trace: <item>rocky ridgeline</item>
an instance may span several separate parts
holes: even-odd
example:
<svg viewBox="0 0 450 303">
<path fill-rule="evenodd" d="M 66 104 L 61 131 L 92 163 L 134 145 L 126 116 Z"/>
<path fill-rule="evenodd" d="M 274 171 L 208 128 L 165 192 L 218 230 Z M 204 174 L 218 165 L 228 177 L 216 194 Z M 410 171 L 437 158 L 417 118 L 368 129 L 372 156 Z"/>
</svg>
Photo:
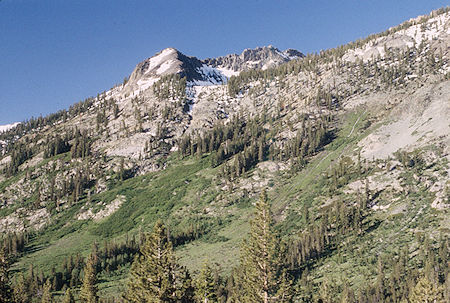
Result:
<svg viewBox="0 0 450 303">
<path fill-rule="evenodd" d="M 449 12 L 416 19 L 394 30 L 354 44 L 307 57 L 295 50 L 281 51 L 272 46 L 245 50 L 241 53 L 203 60 L 185 55 L 173 48 L 167 48 L 138 64 L 126 82 L 74 107 L 75 109 L 32 125 L 22 132 L 15 133 L 13 129 L 0 136 L 0 170 L 5 171 L 14 163 L 13 173 L 0 175 L 0 200 L 6 209 L 21 201 L 37 200 L 31 205 L 23 205 L 36 211 L 53 203 L 57 211 L 70 207 L 79 196 L 106 191 L 118 179 L 164 169 L 166 158 L 179 148 L 179 141 L 188 135 L 201 140 L 210 129 L 229 123 L 237 115 L 245 122 L 260 115 L 270 121 L 263 127 L 274 132 L 271 148 L 280 153 L 276 167 L 288 167 L 291 162 L 282 158 L 289 145 L 308 127 L 315 131 L 318 122 L 327 120 L 331 129 L 337 133 L 348 115 L 355 112 L 359 115 L 348 136 L 355 136 L 357 123 L 368 115 L 367 134 L 359 140 L 360 156 L 368 161 L 388 159 L 401 150 L 411 151 L 431 145 L 439 147 L 441 157 L 449 157 L 449 126 L 446 120 L 450 115 L 449 104 L 447 98 L 450 85 L 448 80 L 450 39 Z M 24 217 L 22 204 L 19 211 L 15 211 L 2 221 L 4 231 L 19 225 L 17 218 Z M 230 92 L 229 80 L 233 76 L 237 85 L 235 93 Z M 48 156 L 70 151 L 72 156 L 53 158 Z M 62 139 L 62 149 L 45 150 L 50 143 L 59 146 Z M 23 149 L 25 157 L 18 157 L 11 149 Z M 2 183 L 16 174 L 18 181 Z M 43 226 L 42 220 L 36 220 L 35 228 Z M 446 187 L 442 185 L 438 195 L 442 197 Z M 354 160 L 356 156 L 352 150 L 348 152 Z M 46 211 L 41 217 L 47 221 L 48 215 Z M 79 153 L 80 145 L 87 149 Z M 384 126 L 370 128 L 379 123 Z"/>
<path fill-rule="evenodd" d="M 260 47 L 253 49 L 245 49 L 240 55 L 234 54 L 216 58 L 206 59 L 203 62 L 213 67 L 238 72 L 254 69 L 266 69 L 271 67 L 275 67 L 283 63 L 285 63 L 295 59 L 299 59 L 305 57 L 302 53 L 296 50 L 292 49 L 281 51 L 271 45 L 267 47 Z"/>
</svg>

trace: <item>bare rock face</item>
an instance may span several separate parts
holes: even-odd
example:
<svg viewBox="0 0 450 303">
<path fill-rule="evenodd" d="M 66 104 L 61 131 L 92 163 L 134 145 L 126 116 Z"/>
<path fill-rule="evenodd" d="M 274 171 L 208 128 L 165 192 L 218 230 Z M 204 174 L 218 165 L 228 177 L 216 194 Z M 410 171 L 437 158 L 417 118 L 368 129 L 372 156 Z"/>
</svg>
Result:
<svg viewBox="0 0 450 303">
<path fill-rule="evenodd" d="M 374 58 L 379 57 L 384 58 L 387 52 L 394 51 L 406 51 L 410 48 L 419 46 L 423 43 L 436 50 L 444 55 L 448 55 L 449 50 L 450 32 L 450 15 L 446 13 L 429 18 L 425 23 L 421 21 L 427 16 L 421 16 L 403 23 L 398 29 L 392 31 L 389 35 L 380 37 L 372 40 L 357 48 L 350 50 L 343 57 L 343 59 L 350 62 L 355 62 L 359 60 L 366 62 Z"/>
<path fill-rule="evenodd" d="M 270 79 L 237 79 L 245 82 L 237 94 L 231 94 L 227 82 L 230 77 L 251 69 L 265 69 L 304 57 L 302 53 L 293 49 L 282 51 L 272 46 L 244 50 L 241 54 L 234 54 L 203 60 L 188 56 L 173 48 L 167 48 L 136 65 L 126 84 L 116 86 L 100 95 L 74 115 L 59 120 L 52 125 L 17 135 L 18 140 L 27 144 L 32 141 L 35 149 L 55 139 L 57 134 L 64 135 L 74 128 L 84 131 L 93 139 L 90 149 L 93 156 L 88 164 L 78 159 L 59 158 L 55 188 L 63 188 L 63 181 L 86 171 L 87 178 L 96 178 L 87 170 L 100 172 L 95 189 L 97 193 L 107 190 L 109 182 L 120 170 L 121 159 L 126 169 L 136 175 L 165 168 L 164 159 L 178 148 L 179 140 L 188 135 L 192 138 L 199 137 L 219 123 L 225 125 L 234 117 L 239 116 L 246 119 L 263 113 L 280 120 L 278 133 L 274 140 L 274 148 L 282 150 L 304 127 L 301 119 L 313 125 L 321 116 L 336 115 L 337 121 L 355 115 L 346 138 L 355 139 L 360 156 L 366 160 L 383 159 L 387 161 L 398 151 L 407 151 L 434 146 L 445 150 L 441 153 L 448 158 L 450 141 L 450 106 L 448 99 L 450 92 L 450 12 L 427 19 L 420 24 L 418 19 L 410 24 L 354 44 L 330 54 L 318 55 L 314 70 L 302 67 L 302 61 L 292 62 L 298 71 Z M 18 201 L 27 201 L 40 188 L 37 208 L 52 204 L 48 187 L 40 184 L 49 184 L 48 172 L 56 170 L 50 165 L 39 167 L 44 160 L 42 148 L 18 168 L 23 173 L 21 179 L 0 190 L 0 201 L 9 206 Z M 0 183 L 8 178 L 2 173 L 12 161 L 12 155 L 7 153 L 8 140 L 16 140 L 12 133 L 8 138 L 0 126 Z M 26 217 L 17 211 L 0 220 L 0 229 L 25 228 L 21 220 Z M 43 211 L 27 218 L 35 230 L 43 226 L 50 215 Z M 281 163 L 259 164 L 260 169 L 273 173 L 286 169 Z M 120 206 L 120 199 L 110 206 L 97 205 L 96 209 L 105 207 L 98 217 L 107 216 Z M 94 217 L 94 209 L 86 208 L 85 219 Z M 361 182 L 349 187 L 351 193 L 364 186 Z M 434 208 L 442 207 L 437 193 Z M 331 102 L 325 108 L 322 103 L 329 95 Z M 391 180 L 398 180 L 396 172 L 389 175 Z M 263 187 L 267 180 L 254 180 Z M 444 184 L 435 191 L 441 193 L 446 188 Z M 389 182 L 376 181 L 383 186 Z M 319 95 L 326 95 L 322 101 Z"/>
<path fill-rule="evenodd" d="M 163 76 L 171 74 L 178 74 L 182 77 L 185 77 L 189 80 L 199 80 L 203 78 L 201 73 L 197 72 L 203 65 L 201 61 L 194 57 L 190 57 L 186 56 L 174 48 L 167 48 L 138 64 L 132 73 L 124 89 L 125 94 L 138 89 L 142 91 L 146 90 Z"/>
<path fill-rule="evenodd" d="M 228 69 L 236 72 L 258 68 L 265 69 L 276 66 L 294 59 L 305 57 L 301 52 L 293 49 L 289 49 L 283 52 L 272 46 L 268 46 L 266 47 L 260 47 L 253 49 L 245 49 L 240 55 L 232 54 L 226 56 L 204 60 L 204 62 L 214 67 Z"/>
<path fill-rule="evenodd" d="M 245 49 L 240 55 L 232 54 L 223 57 L 201 60 L 195 57 L 187 56 L 173 48 L 166 48 L 155 55 L 139 63 L 135 68 L 131 74 L 128 81 L 121 91 L 119 99 L 129 95 L 135 96 L 139 93 L 147 90 L 163 76 L 173 74 L 178 74 L 181 78 L 185 77 L 189 85 L 210 85 L 225 84 L 230 76 L 239 74 L 239 72 L 252 69 L 265 69 L 277 66 L 288 61 L 304 57 L 302 53 L 293 49 L 289 49 L 283 52 L 272 46 L 253 49 Z"/>
</svg>

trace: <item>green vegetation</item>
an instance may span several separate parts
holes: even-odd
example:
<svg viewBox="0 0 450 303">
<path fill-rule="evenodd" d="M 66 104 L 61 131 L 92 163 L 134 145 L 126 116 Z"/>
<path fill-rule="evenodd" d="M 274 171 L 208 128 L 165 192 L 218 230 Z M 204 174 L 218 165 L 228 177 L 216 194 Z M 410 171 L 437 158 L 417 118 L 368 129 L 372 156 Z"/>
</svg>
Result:
<svg viewBox="0 0 450 303">
<path fill-rule="evenodd" d="M 362 46 L 366 39 L 273 68 L 246 71 L 231 79 L 211 101 L 231 105 L 237 102 L 245 105 L 226 117 L 226 111 L 214 113 L 210 128 L 196 125 L 185 112 L 187 80 L 179 75 L 165 75 L 148 92 L 126 100 L 128 107 L 104 94 L 77 104 L 66 111 L 28 121 L 17 128 L 0 135 L 1 144 L 0 217 L 7 232 L 1 235 L 0 274 L 0 302 L 212 302 L 449 302 L 449 279 L 448 160 L 442 155 L 446 148 L 433 143 L 415 150 L 399 150 L 387 159 L 365 159 L 361 143 L 380 127 L 389 112 L 391 104 L 361 104 L 349 109 L 349 101 L 371 94 L 388 98 L 382 91 L 391 92 L 410 87 L 415 89 L 425 84 L 411 75 L 428 75 L 438 82 L 449 77 L 438 74 L 448 60 L 424 44 L 402 49 L 386 49 L 385 57 L 347 62 L 342 57 L 347 50 Z M 385 33 L 370 38 L 381 37 L 410 26 L 406 23 Z M 117 145 L 136 144 L 124 152 Z"/>
<path fill-rule="evenodd" d="M 51 281 L 52 289 L 62 296 L 68 287 L 74 291 L 78 299 L 78 288 L 82 286 L 86 256 L 92 251 L 92 242 L 103 243 L 101 248 L 96 247 L 99 293 L 101 297 L 117 296 L 124 290 L 123 285 L 130 267 L 144 240 L 143 231 L 150 230 L 159 218 L 164 218 L 179 262 L 195 273 L 207 257 L 212 263 L 202 274 L 207 275 L 208 285 L 214 285 L 214 293 L 198 286 L 212 301 L 240 295 L 231 286 L 242 288 L 240 276 L 246 272 L 237 258 L 229 259 L 240 250 L 242 240 L 249 229 L 248 218 L 253 197 L 240 196 L 241 191 L 237 185 L 226 199 L 220 188 L 227 176 L 221 174 L 223 167 L 234 160 L 233 156 L 217 166 L 210 161 L 215 154 L 195 152 L 193 156 L 185 155 L 183 159 L 171 157 L 165 170 L 123 180 L 114 179 L 110 190 L 98 194 L 82 195 L 78 202 L 53 217 L 53 222 L 38 234 L 26 236 L 27 240 L 11 236 L 7 243 L 24 243 L 15 246 L 19 248 L 15 254 L 19 261 L 15 268 L 25 271 L 33 264 L 39 271 L 22 278 L 25 289 Z M 272 210 L 277 218 L 276 233 L 280 233 L 286 248 L 282 263 L 285 270 L 284 275 L 290 275 L 294 284 L 293 296 L 306 302 L 339 294 L 356 298 L 358 289 L 372 295 L 379 261 L 383 263 L 384 279 L 389 279 L 399 257 L 404 258 L 404 270 L 411 284 L 420 273 L 416 268 L 425 268 L 426 262 L 443 265 L 443 258 L 448 242 L 434 238 L 433 245 L 426 248 L 429 252 L 421 254 L 422 262 L 415 257 L 406 258 L 404 251 L 396 248 L 416 243 L 410 254 L 423 245 L 426 238 L 422 236 L 418 239 L 414 233 L 405 233 L 405 221 L 409 230 L 439 228 L 440 214 L 436 217 L 427 205 L 432 197 L 419 187 L 407 196 L 402 195 L 398 207 L 402 208 L 404 203 L 414 206 L 405 211 L 393 214 L 375 212 L 369 208 L 375 203 L 382 205 L 392 196 L 371 191 L 349 194 L 342 191 L 350 182 L 367 179 L 379 172 L 380 168 L 345 156 L 356 148 L 355 143 L 368 134 L 365 124 L 370 118 L 365 111 L 357 110 L 346 117 L 332 142 L 324 146 L 323 152 L 307 159 L 304 168 L 278 172 L 269 194 L 272 199 Z M 402 166 L 404 185 L 415 186 L 414 173 L 423 169 L 420 152 L 398 154 Z M 94 214 L 102 210 L 102 203 L 108 205 L 120 197 L 124 200 L 119 209 L 106 218 L 98 220 L 73 220 L 84 209 L 92 208 Z M 261 170 L 254 166 L 233 181 L 245 180 Z M 445 281 L 445 268 L 441 268 L 436 281 Z M 435 256 L 433 261 L 426 261 L 425 256 Z M 282 278 L 283 271 L 276 269 L 277 275 Z M 380 251 L 384 253 L 377 258 L 372 257 Z M 407 295 L 407 286 L 400 295 Z M 386 291 L 385 296 L 392 296 L 391 291 Z M 420 212 L 425 220 L 417 219 Z M 383 242 L 375 239 L 390 239 Z M 387 260 L 395 260 L 392 265 Z"/>
</svg>

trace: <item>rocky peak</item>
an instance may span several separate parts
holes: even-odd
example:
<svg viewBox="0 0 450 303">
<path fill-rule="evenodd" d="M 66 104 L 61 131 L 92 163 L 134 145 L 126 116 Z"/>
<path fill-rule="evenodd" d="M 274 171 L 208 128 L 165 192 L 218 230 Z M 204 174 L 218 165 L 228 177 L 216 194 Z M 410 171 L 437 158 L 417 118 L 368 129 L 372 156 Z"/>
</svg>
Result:
<svg viewBox="0 0 450 303">
<path fill-rule="evenodd" d="M 290 48 L 290 49 L 285 50 L 283 53 L 292 59 L 295 59 L 304 57 L 304 54 L 297 50 L 293 49 Z"/>
<path fill-rule="evenodd" d="M 305 56 L 300 52 L 293 49 L 282 51 L 270 45 L 253 49 L 245 49 L 240 55 L 232 54 L 226 56 L 201 60 L 195 57 L 187 56 L 174 48 L 166 48 L 155 55 L 139 63 L 133 71 L 122 93 L 134 95 L 140 91 L 145 91 L 161 78 L 162 76 L 170 74 L 178 74 L 193 85 L 202 85 L 221 84 L 225 83 L 230 76 L 237 74 L 242 71 L 252 69 L 265 69 Z"/>
<path fill-rule="evenodd" d="M 232 71 L 237 72 L 258 68 L 265 69 L 305 56 L 300 52 L 293 49 L 289 49 L 285 51 L 281 51 L 271 45 L 268 46 L 260 47 L 253 49 L 245 49 L 240 55 L 232 54 L 216 58 L 210 58 L 203 61 L 214 67 L 232 70 Z"/>
</svg>

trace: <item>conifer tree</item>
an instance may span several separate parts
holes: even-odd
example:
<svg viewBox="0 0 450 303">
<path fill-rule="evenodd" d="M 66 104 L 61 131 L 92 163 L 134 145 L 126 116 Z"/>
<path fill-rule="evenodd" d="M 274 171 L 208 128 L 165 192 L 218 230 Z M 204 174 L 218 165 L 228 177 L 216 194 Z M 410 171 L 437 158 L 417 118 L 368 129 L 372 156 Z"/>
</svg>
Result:
<svg viewBox="0 0 450 303">
<path fill-rule="evenodd" d="M 86 303 L 98 303 L 98 290 L 96 285 L 97 281 L 96 263 L 92 254 L 88 259 L 84 269 L 84 274 L 83 283 L 80 292 L 80 296 L 81 302 Z"/>
<path fill-rule="evenodd" d="M 249 239 L 243 243 L 241 258 L 241 265 L 243 268 L 243 280 L 242 282 L 244 297 L 241 299 L 245 302 L 290 302 L 292 299 L 292 289 L 287 272 L 283 268 L 283 257 L 279 239 L 273 228 L 272 217 L 266 192 L 263 191 L 258 202 L 255 205 L 256 209 L 254 217 L 251 223 L 251 227 Z"/>
<path fill-rule="evenodd" d="M 12 299 L 12 290 L 10 284 L 9 274 L 9 270 L 10 266 L 9 261 L 5 253 L 3 248 L 0 248 L 0 302 L 10 302 Z"/>
<path fill-rule="evenodd" d="M 23 273 L 20 273 L 17 278 L 16 281 L 14 289 L 14 301 L 20 303 L 25 303 L 30 302 L 30 297 L 28 284 L 24 277 Z"/>
<path fill-rule="evenodd" d="M 176 275 L 179 277 L 176 281 L 176 287 L 177 291 L 176 292 L 177 302 L 188 303 L 190 303 L 194 302 L 195 292 L 192 279 L 188 270 L 184 268 L 179 268 L 179 273 Z"/>
<path fill-rule="evenodd" d="M 409 296 L 409 303 L 437 303 L 444 302 L 443 294 L 442 291 L 432 284 L 426 277 L 421 277 L 418 281 L 412 290 Z"/>
<path fill-rule="evenodd" d="M 181 268 L 176 262 L 176 258 L 173 251 L 172 245 L 168 238 L 166 229 L 159 220 L 155 225 L 153 232 L 149 235 L 145 235 L 145 241 L 140 249 L 140 255 L 136 256 L 131 268 L 127 291 L 124 295 L 125 302 L 192 302 L 192 297 L 188 292 L 192 292 L 192 288 L 188 273 Z"/>
<path fill-rule="evenodd" d="M 63 303 L 75 303 L 75 300 L 73 296 L 72 292 L 70 288 L 69 287 L 66 291 L 63 299 Z"/>
<path fill-rule="evenodd" d="M 46 283 L 44 285 L 42 293 L 41 302 L 42 303 L 52 303 L 53 301 L 51 293 L 51 286 L 50 279 L 47 279 Z"/>
<path fill-rule="evenodd" d="M 195 293 L 197 301 L 200 303 L 217 302 L 216 285 L 212 269 L 207 262 L 205 262 L 198 276 L 195 281 L 196 289 Z"/>
<path fill-rule="evenodd" d="M 227 288 L 227 298 L 228 296 L 227 302 L 240 302 L 241 298 L 243 298 L 243 294 L 244 292 L 243 290 L 244 270 L 243 266 L 238 266 L 233 269 L 227 281 L 226 290 Z"/>
</svg>

